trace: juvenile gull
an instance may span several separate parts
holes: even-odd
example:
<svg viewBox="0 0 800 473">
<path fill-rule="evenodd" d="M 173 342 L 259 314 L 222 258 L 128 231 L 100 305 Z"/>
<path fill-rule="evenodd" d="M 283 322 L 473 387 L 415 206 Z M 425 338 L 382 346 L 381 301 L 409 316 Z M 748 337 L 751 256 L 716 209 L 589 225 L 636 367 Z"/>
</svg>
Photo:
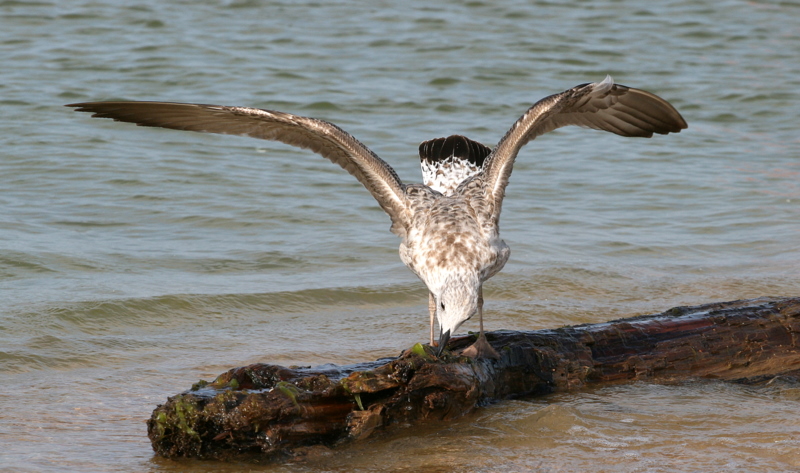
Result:
<svg viewBox="0 0 800 473">
<path fill-rule="evenodd" d="M 438 356 L 442 353 L 451 335 L 477 312 L 480 322 L 480 332 L 477 341 L 462 353 L 469 356 L 498 358 L 498 354 L 486 340 L 483 329 L 483 283 L 502 269 L 509 257 L 510 249 L 499 236 L 499 220 L 503 199 L 515 159 L 521 147 L 538 136 L 563 126 L 574 125 L 607 131 L 626 137 L 650 137 L 654 134 L 676 133 L 688 126 L 683 118 L 668 102 L 649 92 L 617 84 L 608 75 L 602 82 L 580 85 L 538 101 L 519 118 L 493 149 L 459 135 L 427 141 L 419 145 L 424 184 L 404 184 L 391 167 L 355 138 L 337 126 L 325 121 L 274 111 L 243 107 L 161 102 L 89 102 L 66 105 L 99 117 L 146 126 L 213 133 L 240 135 L 275 141 L 311 150 L 339 165 L 362 183 L 392 219 L 391 231 L 402 238 L 399 250 L 401 261 L 425 283 L 429 291 L 430 343 L 434 346 L 434 318 L 439 324 Z"/>
</svg>

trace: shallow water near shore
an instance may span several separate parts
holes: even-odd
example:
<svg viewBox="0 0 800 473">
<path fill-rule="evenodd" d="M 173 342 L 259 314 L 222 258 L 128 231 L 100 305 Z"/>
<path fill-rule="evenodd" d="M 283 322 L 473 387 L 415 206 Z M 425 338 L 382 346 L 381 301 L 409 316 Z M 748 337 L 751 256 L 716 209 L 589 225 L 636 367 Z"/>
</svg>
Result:
<svg viewBox="0 0 800 473">
<path fill-rule="evenodd" d="M 797 471 L 800 467 L 800 387 L 784 379 L 759 388 L 700 380 L 670 385 L 635 383 L 491 405 L 453 423 L 413 427 L 305 462 L 282 465 L 167 460 L 153 456 L 144 425 L 154 407 L 197 381 L 252 362 L 305 365 L 355 362 L 391 356 L 427 338 L 427 291 L 400 262 L 388 218 L 352 176 L 308 151 L 251 139 L 142 128 L 76 114 L 62 104 L 98 100 L 157 100 L 256 106 L 326 119 L 349 131 L 392 165 L 405 182 L 419 182 L 418 143 L 457 132 L 492 146 L 525 109 L 542 97 L 610 74 L 617 82 L 656 93 L 673 103 L 690 125 L 683 132 L 641 141 L 583 129 L 562 129 L 533 141 L 519 155 L 504 206 L 501 235 L 513 250 L 508 265 L 485 286 L 487 329 L 534 330 L 662 311 L 674 306 L 766 296 L 800 296 L 800 60 L 799 8 L 789 3 L 668 1 L 650 5 L 621 0 L 576 3 L 518 2 L 373 3 L 360 7 L 345 3 L 233 1 L 223 2 L 0 2 L 0 129 L 0 295 L 0 472 L 398 471 L 530 471 L 553 472 Z"/>
</svg>

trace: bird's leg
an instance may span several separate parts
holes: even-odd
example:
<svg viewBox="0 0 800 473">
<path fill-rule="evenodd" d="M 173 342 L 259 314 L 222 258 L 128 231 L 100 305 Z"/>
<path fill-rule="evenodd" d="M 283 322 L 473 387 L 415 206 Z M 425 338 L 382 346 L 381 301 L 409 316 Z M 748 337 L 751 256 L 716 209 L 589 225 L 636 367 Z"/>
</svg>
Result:
<svg viewBox="0 0 800 473">
<path fill-rule="evenodd" d="M 501 357 L 488 342 L 485 336 L 484 331 L 482 313 L 483 302 L 482 287 L 479 288 L 478 301 L 478 309 L 480 329 L 478 338 L 474 344 L 467 348 L 461 354 L 473 358 L 489 358 L 498 359 Z"/>
<path fill-rule="evenodd" d="M 430 324 L 430 346 L 433 347 L 439 346 L 434 340 L 434 324 L 436 309 L 436 303 L 435 298 L 432 292 L 429 292 L 429 302 Z"/>
</svg>

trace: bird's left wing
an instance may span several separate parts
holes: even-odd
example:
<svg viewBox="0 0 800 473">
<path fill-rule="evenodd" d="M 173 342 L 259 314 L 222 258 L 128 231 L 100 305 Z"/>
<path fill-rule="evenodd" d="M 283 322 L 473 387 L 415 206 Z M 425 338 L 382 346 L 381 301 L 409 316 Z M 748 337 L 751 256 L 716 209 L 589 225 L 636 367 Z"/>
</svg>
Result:
<svg viewBox="0 0 800 473">
<path fill-rule="evenodd" d="M 212 133 L 238 135 L 280 142 L 297 147 L 310 149 L 342 167 L 362 183 L 392 219 L 392 231 L 402 236 L 408 219 L 408 213 L 403 184 L 393 169 L 358 140 L 334 124 L 321 120 L 274 111 L 243 107 L 163 102 L 119 101 L 77 103 L 66 105 L 79 111 L 93 113 L 93 117 L 109 118 L 144 126 Z"/>
</svg>

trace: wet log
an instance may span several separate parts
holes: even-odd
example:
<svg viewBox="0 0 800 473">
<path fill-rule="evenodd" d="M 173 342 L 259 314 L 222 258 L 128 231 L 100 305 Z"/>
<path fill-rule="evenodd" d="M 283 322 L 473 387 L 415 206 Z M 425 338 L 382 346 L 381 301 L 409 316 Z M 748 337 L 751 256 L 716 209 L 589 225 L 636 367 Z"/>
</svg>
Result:
<svg viewBox="0 0 800 473">
<path fill-rule="evenodd" d="M 641 380 L 668 382 L 700 378 L 747 382 L 782 375 L 800 375 L 800 298 L 758 299 L 673 308 L 665 312 L 607 322 L 529 332 L 499 331 L 486 333 L 489 341 L 502 358 L 474 360 L 457 354 L 474 341 L 473 336 L 453 338 L 441 360 L 433 356 L 429 347 L 419 345 L 397 357 L 348 366 L 294 367 L 256 364 L 230 370 L 209 383 L 201 382 L 157 407 L 148 422 L 148 435 L 157 454 L 167 457 L 229 459 L 254 456 L 260 459 L 276 459 L 365 439 L 374 433 L 422 422 L 445 421 L 463 416 L 484 404 L 500 400 L 575 390 L 590 385 Z"/>
</svg>

